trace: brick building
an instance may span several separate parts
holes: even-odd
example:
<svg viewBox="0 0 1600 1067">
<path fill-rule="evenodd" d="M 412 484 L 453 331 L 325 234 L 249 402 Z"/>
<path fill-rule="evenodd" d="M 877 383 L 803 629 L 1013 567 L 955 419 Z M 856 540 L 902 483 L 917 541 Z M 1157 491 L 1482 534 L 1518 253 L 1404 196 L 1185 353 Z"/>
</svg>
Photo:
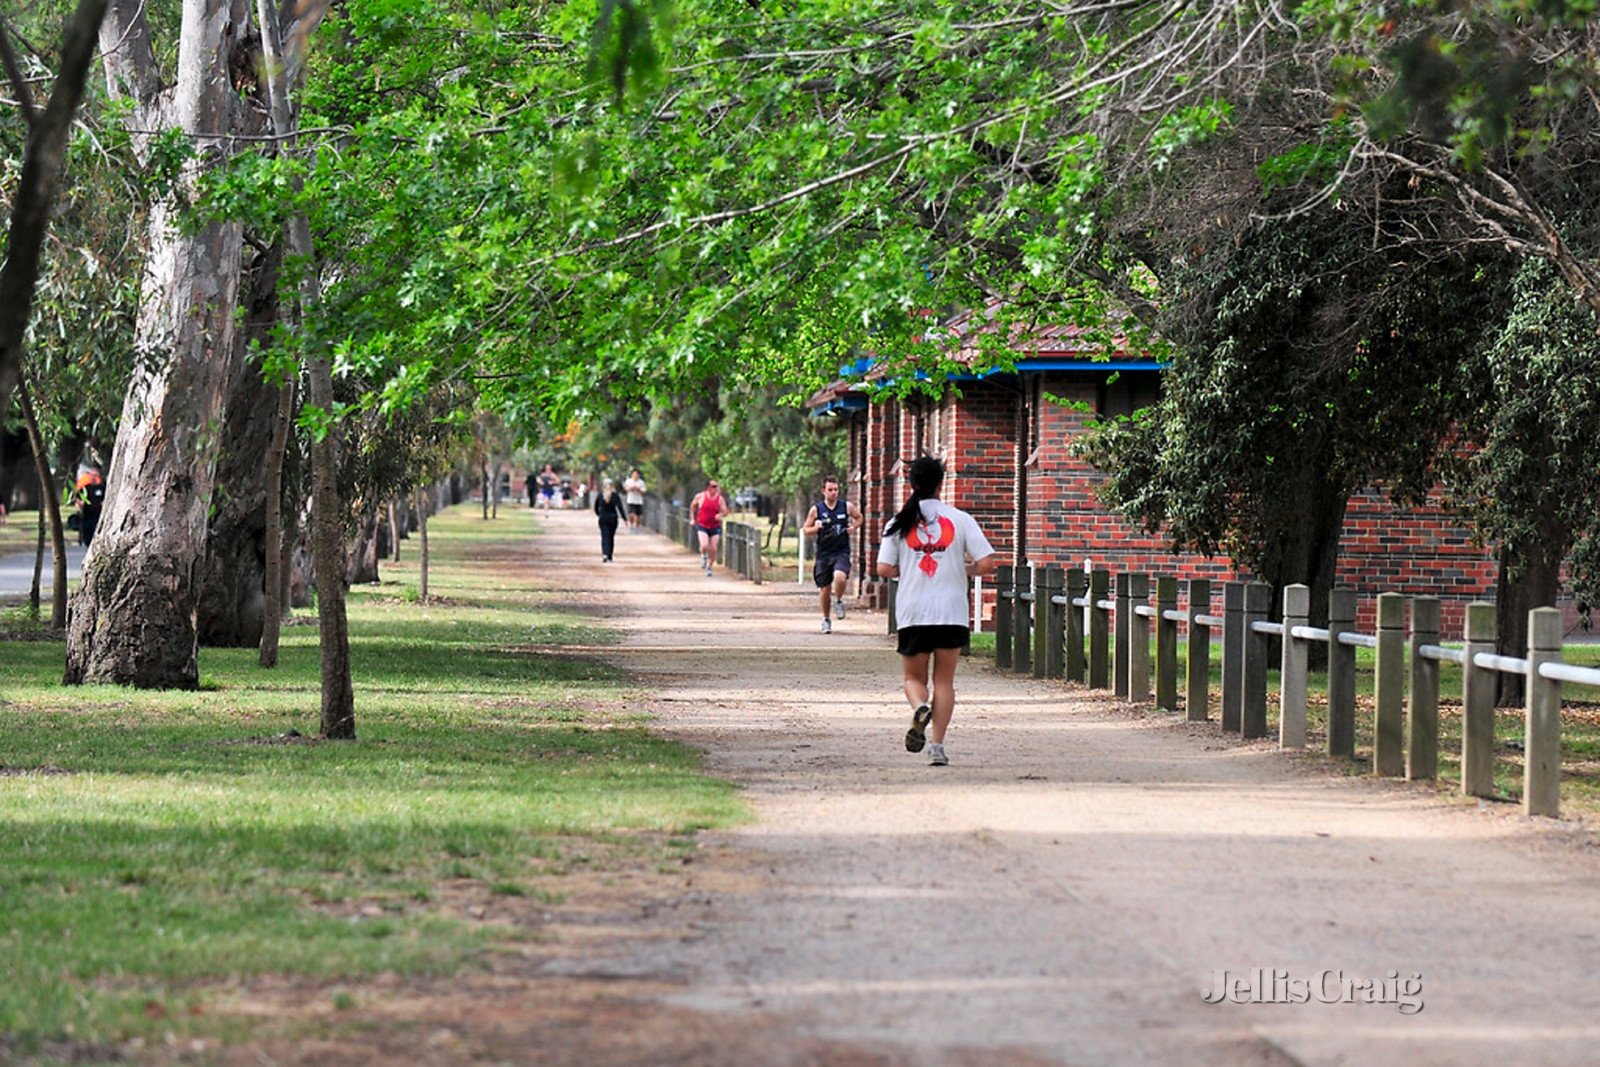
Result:
<svg viewBox="0 0 1600 1067">
<path fill-rule="evenodd" d="M 1240 579 L 1228 558 L 1172 553 L 1160 536 L 1152 537 L 1106 509 L 1095 494 L 1105 476 L 1069 454 L 1069 445 L 1093 417 L 1128 413 L 1158 398 L 1161 369 L 1153 360 L 1136 358 L 1095 359 L 1070 328 L 1044 330 L 1031 337 L 1012 374 L 958 375 L 959 395 L 873 402 L 852 381 L 838 381 L 809 400 L 812 415 L 829 417 L 848 429 L 850 466 L 845 490 L 867 516 L 857 547 L 856 592 L 870 603 L 882 604 L 884 585 L 869 575 L 878 533 L 910 492 L 903 475 L 905 465 L 922 453 L 942 456 L 948 469 L 944 498 L 975 515 L 1004 560 L 1081 567 L 1087 558 L 1096 567 L 1223 581 Z M 1336 584 L 1359 592 L 1361 626 L 1371 625 L 1372 597 L 1383 591 L 1442 597 L 1444 633 L 1458 632 L 1466 602 L 1495 596 L 1496 568 L 1492 549 L 1474 545 L 1468 532 L 1437 505 L 1401 510 L 1375 489 L 1350 500 L 1340 550 Z"/>
</svg>

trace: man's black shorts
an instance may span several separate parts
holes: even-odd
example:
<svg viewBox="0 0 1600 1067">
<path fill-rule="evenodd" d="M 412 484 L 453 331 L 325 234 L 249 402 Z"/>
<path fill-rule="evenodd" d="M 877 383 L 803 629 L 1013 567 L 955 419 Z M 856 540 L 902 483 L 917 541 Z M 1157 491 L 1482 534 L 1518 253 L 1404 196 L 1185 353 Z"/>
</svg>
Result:
<svg viewBox="0 0 1600 1067">
<path fill-rule="evenodd" d="M 968 627 L 955 625 L 926 625 L 900 628 L 897 632 L 899 654 L 906 656 L 924 654 L 943 649 L 966 649 L 970 643 L 970 631 Z"/>
<path fill-rule="evenodd" d="M 642 516 L 643 512 L 643 503 L 627 503 L 626 508 L 629 515 L 638 516 Z"/>
<path fill-rule="evenodd" d="M 819 553 L 814 564 L 814 580 L 819 590 L 833 583 L 835 572 L 841 572 L 847 575 L 851 573 L 851 554 L 849 549 Z"/>
</svg>

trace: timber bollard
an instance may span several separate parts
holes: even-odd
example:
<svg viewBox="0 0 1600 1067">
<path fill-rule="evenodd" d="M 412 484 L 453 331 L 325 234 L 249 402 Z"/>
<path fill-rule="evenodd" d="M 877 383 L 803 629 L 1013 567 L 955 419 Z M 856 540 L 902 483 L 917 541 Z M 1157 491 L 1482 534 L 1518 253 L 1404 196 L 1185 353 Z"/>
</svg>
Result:
<svg viewBox="0 0 1600 1067">
<path fill-rule="evenodd" d="M 1561 765 L 1561 682 L 1539 675 L 1539 664 L 1562 662 L 1562 619 L 1559 609 L 1546 607 L 1531 610 L 1528 619 L 1528 644 L 1526 685 L 1525 774 L 1522 811 L 1527 816 L 1539 815 L 1555 818 L 1559 813 L 1559 792 Z"/>
<path fill-rule="evenodd" d="M 1242 633 L 1243 657 L 1240 691 L 1240 726 L 1242 739 L 1263 738 L 1267 733 L 1267 679 L 1270 648 L 1270 635 L 1256 631 L 1253 624 L 1267 621 L 1271 603 L 1271 587 L 1253 581 L 1244 588 Z"/>
<path fill-rule="evenodd" d="M 1110 685 L 1109 666 L 1109 649 L 1110 625 L 1109 612 L 1100 605 L 1107 600 L 1110 590 L 1110 575 L 1108 571 L 1097 569 L 1091 573 L 1089 586 L 1090 616 L 1088 679 L 1089 688 L 1105 689 Z"/>
<path fill-rule="evenodd" d="M 1115 695 L 1125 700 L 1128 696 L 1128 660 L 1131 647 L 1130 606 L 1132 579 L 1131 572 L 1124 571 L 1117 574 L 1115 582 L 1114 613 L 1115 638 L 1113 648 L 1113 669 L 1112 684 Z"/>
<path fill-rule="evenodd" d="M 1373 774 L 1396 778 L 1404 773 L 1403 729 L 1405 636 L 1405 599 L 1397 593 L 1383 593 L 1377 597 L 1377 644 L 1374 688 L 1375 696 Z"/>
<path fill-rule="evenodd" d="M 1221 698 L 1221 727 L 1226 732 L 1240 732 L 1240 718 L 1243 665 L 1244 582 L 1229 582 L 1224 585 L 1224 613 Z"/>
<path fill-rule="evenodd" d="M 1355 755 L 1355 648 L 1339 641 L 1339 634 L 1353 631 L 1356 615 L 1356 596 L 1351 590 L 1332 590 L 1329 599 L 1327 689 L 1327 726 L 1329 755 L 1353 759 Z"/>
<path fill-rule="evenodd" d="M 1464 637 L 1462 755 L 1462 794 L 1483 797 L 1495 796 L 1493 779 L 1495 716 L 1498 682 L 1494 671 L 1476 665 L 1473 660 L 1478 653 L 1494 653 L 1496 624 L 1494 603 L 1476 602 L 1468 604 Z"/>
<path fill-rule="evenodd" d="M 1070 681 L 1081 683 L 1086 681 L 1084 609 L 1073 604 L 1074 600 L 1087 598 L 1089 594 L 1088 585 L 1088 575 L 1076 567 L 1065 570 L 1066 598 L 1064 625 L 1065 633 L 1065 677 Z"/>
<path fill-rule="evenodd" d="M 996 595 L 995 618 L 995 663 L 998 668 L 1009 669 L 1012 664 L 1012 628 L 1015 616 L 1011 599 L 1015 594 L 1014 576 L 1017 570 L 1010 565 L 1001 565 L 996 569 L 994 581 Z"/>
<path fill-rule="evenodd" d="M 1177 578 L 1159 576 L 1156 580 L 1156 689 L 1155 698 L 1157 706 L 1169 712 L 1177 711 L 1177 664 L 1178 620 L 1169 616 L 1177 611 Z"/>
<path fill-rule="evenodd" d="M 887 634 L 894 637 L 897 633 L 896 605 L 897 599 L 898 579 L 885 579 L 887 585 L 886 594 L 886 614 Z"/>
<path fill-rule="evenodd" d="M 1302 749 L 1306 746 L 1309 643 L 1293 636 L 1293 628 L 1309 626 L 1310 590 L 1305 584 L 1293 584 L 1285 587 L 1283 601 L 1283 630 L 1280 660 L 1280 727 L 1279 748 L 1284 749 Z"/>
<path fill-rule="evenodd" d="M 1034 588 L 1034 676 L 1042 678 L 1061 678 L 1061 658 L 1063 639 L 1061 626 L 1064 621 L 1061 605 L 1055 602 L 1062 594 L 1062 577 L 1060 567 L 1054 564 L 1036 569 Z"/>
<path fill-rule="evenodd" d="M 1151 695 L 1150 682 L 1151 650 L 1150 618 L 1139 609 L 1149 610 L 1149 575 L 1142 573 L 1129 574 L 1129 621 L 1128 630 L 1129 644 L 1127 662 L 1128 671 L 1127 698 L 1130 703 L 1148 703 Z"/>
<path fill-rule="evenodd" d="M 1439 660 L 1422 654 L 1422 647 L 1439 645 L 1440 603 L 1438 597 L 1417 597 L 1412 600 L 1410 651 L 1410 703 L 1407 727 L 1406 777 L 1410 780 L 1433 780 L 1438 775 L 1438 742 Z"/>
<path fill-rule="evenodd" d="M 1197 621 L 1202 616 L 1209 616 L 1211 603 L 1211 582 L 1207 579 L 1190 579 L 1188 583 L 1188 608 L 1185 705 L 1187 721 L 1203 722 L 1209 720 L 1209 682 L 1211 639 L 1211 625 Z"/>
<path fill-rule="evenodd" d="M 1014 571 L 1012 608 L 1013 618 L 1013 647 L 1012 662 L 1014 671 L 1018 673 L 1030 673 L 1032 657 L 1030 622 L 1033 603 L 1032 567 L 1018 566 Z"/>
</svg>

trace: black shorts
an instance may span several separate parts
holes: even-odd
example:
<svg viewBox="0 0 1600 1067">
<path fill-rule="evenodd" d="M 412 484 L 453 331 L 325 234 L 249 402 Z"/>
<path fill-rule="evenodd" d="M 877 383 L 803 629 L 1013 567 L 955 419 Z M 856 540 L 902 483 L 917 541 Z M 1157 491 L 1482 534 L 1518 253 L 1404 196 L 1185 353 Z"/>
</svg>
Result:
<svg viewBox="0 0 1600 1067">
<path fill-rule="evenodd" d="M 702 526 L 696 523 L 695 529 L 699 532 L 711 537 L 719 537 L 722 531 L 720 525 L 712 527 Z"/>
<path fill-rule="evenodd" d="M 938 650 L 964 650 L 970 646 L 970 630 L 967 626 L 949 625 L 925 625 L 901 628 L 897 631 L 899 655 L 906 656 L 925 654 Z"/>
<path fill-rule="evenodd" d="M 832 584 L 836 572 L 848 575 L 851 571 L 851 552 L 847 549 L 820 553 L 814 563 L 814 578 L 817 588 L 824 588 Z"/>
<path fill-rule="evenodd" d="M 631 516 L 642 516 L 643 510 L 643 503 L 629 503 L 626 505 L 627 513 Z"/>
</svg>

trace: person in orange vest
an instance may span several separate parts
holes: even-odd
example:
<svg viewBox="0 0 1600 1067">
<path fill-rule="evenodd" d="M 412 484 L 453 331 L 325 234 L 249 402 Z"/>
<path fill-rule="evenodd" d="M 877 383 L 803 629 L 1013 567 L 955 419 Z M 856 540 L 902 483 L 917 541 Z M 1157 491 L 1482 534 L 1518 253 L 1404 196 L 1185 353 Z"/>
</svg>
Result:
<svg viewBox="0 0 1600 1067">
<path fill-rule="evenodd" d="M 91 543 L 101 513 L 105 492 L 103 480 L 99 471 L 91 465 L 81 469 L 74 486 L 74 497 L 79 507 L 79 540 L 82 545 L 87 546 Z"/>
</svg>

